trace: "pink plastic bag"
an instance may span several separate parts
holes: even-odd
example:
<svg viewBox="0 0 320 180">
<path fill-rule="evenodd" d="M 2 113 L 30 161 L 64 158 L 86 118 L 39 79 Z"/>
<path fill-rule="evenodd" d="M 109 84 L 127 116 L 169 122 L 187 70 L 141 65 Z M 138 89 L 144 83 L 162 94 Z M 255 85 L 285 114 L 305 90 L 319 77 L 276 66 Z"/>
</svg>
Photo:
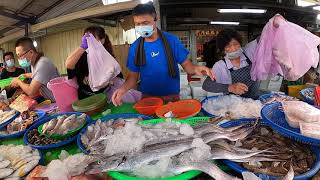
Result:
<svg viewBox="0 0 320 180">
<path fill-rule="evenodd" d="M 107 88 L 105 92 L 107 95 L 108 101 L 111 101 L 112 96 L 115 91 L 119 88 L 121 87 L 124 82 L 124 80 L 120 78 L 117 77 L 113 79 L 109 86 L 109 88 Z M 131 89 L 123 96 L 122 101 L 125 103 L 135 103 L 141 99 L 142 93 L 139 91 L 132 89 Z"/>
<path fill-rule="evenodd" d="M 320 43 L 320 38 L 314 35 L 305 29 L 297 25 L 275 16 L 275 17 L 271 18 L 264 28 L 254 57 L 253 65 L 251 71 L 251 78 L 254 80 L 264 80 L 271 76 L 279 74 L 283 75 L 285 80 L 295 81 L 301 77 L 312 67 L 317 67 L 319 60 L 319 53 L 317 47 Z M 273 22 L 276 17 L 276 21 L 279 26 L 278 28 L 274 27 Z"/>
<path fill-rule="evenodd" d="M 88 60 L 89 75 L 88 77 L 89 83 L 91 90 L 95 92 L 105 87 L 109 84 L 110 80 L 114 78 L 121 72 L 121 68 L 118 62 L 111 56 L 100 42 L 96 40 L 94 36 L 90 33 L 90 37 L 87 38 L 88 46 L 88 56 L 87 54 Z"/>
</svg>

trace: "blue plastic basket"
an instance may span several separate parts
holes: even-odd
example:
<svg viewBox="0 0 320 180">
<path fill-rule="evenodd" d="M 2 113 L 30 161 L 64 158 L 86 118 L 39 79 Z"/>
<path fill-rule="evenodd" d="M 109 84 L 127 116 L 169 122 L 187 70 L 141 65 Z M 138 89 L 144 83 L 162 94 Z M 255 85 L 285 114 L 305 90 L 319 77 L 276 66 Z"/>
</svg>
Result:
<svg viewBox="0 0 320 180">
<path fill-rule="evenodd" d="M 24 144 L 28 145 L 33 148 L 39 149 L 40 150 L 44 150 L 57 148 L 68 144 L 76 140 L 77 136 L 78 135 L 75 135 L 67 139 L 54 144 L 44 145 L 34 145 L 30 143 L 29 142 L 27 136 L 30 131 L 34 129 L 37 129 L 40 125 L 45 123 L 49 121 L 58 117 L 58 116 L 67 115 L 69 116 L 75 114 L 78 116 L 82 114 L 83 113 L 77 112 L 67 112 L 65 113 L 59 114 L 52 116 L 46 117 L 40 120 L 35 123 L 29 128 L 26 131 L 23 137 Z M 90 117 L 88 115 L 86 118 L 86 123 L 91 123 L 92 121 Z"/>
<path fill-rule="evenodd" d="M 263 103 L 267 101 L 270 97 L 276 94 L 278 94 L 282 96 L 288 96 L 283 93 L 267 93 L 269 94 L 264 94 L 260 96 L 259 97 L 258 99 Z"/>
<path fill-rule="evenodd" d="M 17 113 L 11 118 L 4 122 L 5 123 L 0 124 L 0 129 L 4 128 L 5 127 L 19 116 L 21 114 L 19 112 L 15 112 Z"/>
<path fill-rule="evenodd" d="M 285 118 L 285 115 L 282 109 L 282 107 L 281 103 L 273 103 L 267 105 L 262 108 L 261 113 L 262 119 L 266 121 L 272 128 L 272 129 L 276 131 L 280 134 L 286 137 L 302 143 L 311 145 L 318 146 L 320 145 L 320 140 L 315 138 L 305 136 L 300 133 L 300 129 L 298 128 L 294 128 L 290 127 Z"/>
<path fill-rule="evenodd" d="M 139 118 L 139 117 L 143 119 L 144 120 L 148 120 L 152 119 L 152 117 L 140 114 L 130 113 L 123 113 L 121 114 L 113 114 L 105 116 L 101 118 L 101 121 L 107 121 L 112 119 L 127 118 Z M 87 126 L 80 131 L 77 137 L 77 144 L 79 148 L 83 153 L 88 154 L 89 152 L 82 143 L 81 139 L 81 135 L 85 133 L 87 131 L 87 127 L 97 122 L 95 121 L 92 122 L 87 124 Z"/>
<path fill-rule="evenodd" d="M 320 150 L 318 147 L 314 146 L 312 146 L 311 149 L 316 156 L 316 160 L 312 168 L 307 172 L 298 176 L 296 176 L 295 175 L 294 180 L 307 180 L 314 176 L 320 169 Z M 243 124 L 253 124 L 256 122 L 253 120 L 233 120 L 235 121 L 230 121 L 223 124 L 221 126 L 225 128 L 237 126 Z M 224 163 L 232 169 L 236 171 L 237 173 L 241 173 L 247 171 L 249 171 L 243 167 L 239 164 L 235 162 L 228 160 L 223 160 Z M 262 178 L 262 180 L 274 180 L 279 179 L 278 177 L 270 176 L 263 174 L 256 174 Z M 269 126 L 267 122 L 263 120 L 259 122 L 262 125 Z"/>
<path fill-rule="evenodd" d="M 27 129 L 25 129 L 25 130 L 17 132 L 17 133 L 9 134 L 5 134 L 1 135 L 0 133 L 0 139 L 15 138 L 23 136 Z M 40 120 L 46 116 L 46 113 L 43 111 L 34 111 L 37 113 L 38 117 L 33 123 L 34 123 L 39 120 Z M 6 128 L 5 126 L 4 128 Z"/>
<path fill-rule="evenodd" d="M 301 89 L 300 94 L 303 99 L 305 103 L 306 102 L 309 104 L 314 105 L 314 98 L 309 98 L 311 97 L 306 96 L 306 94 L 314 91 L 314 88 L 307 88 L 302 90 Z"/>
</svg>

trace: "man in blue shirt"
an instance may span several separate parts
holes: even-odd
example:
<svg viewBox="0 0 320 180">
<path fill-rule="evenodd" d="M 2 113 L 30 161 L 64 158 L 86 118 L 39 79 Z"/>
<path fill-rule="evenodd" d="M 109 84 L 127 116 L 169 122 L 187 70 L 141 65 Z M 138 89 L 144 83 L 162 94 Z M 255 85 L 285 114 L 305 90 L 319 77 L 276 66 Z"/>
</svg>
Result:
<svg viewBox="0 0 320 180">
<path fill-rule="evenodd" d="M 135 87 L 140 76 L 140 84 L 139 89 L 142 93 L 143 97 L 154 96 L 160 97 L 168 101 L 173 101 L 179 99 L 180 83 L 178 64 L 180 64 L 188 74 L 206 75 L 214 79 L 209 68 L 202 66 L 193 65 L 191 61 L 187 59 L 189 53 L 180 42 L 177 37 L 169 33 L 158 30 L 156 26 L 157 17 L 155 9 L 151 2 L 146 4 L 138 4 L 133 10 L 133 17 L 136 31 L 141 37 L 134 42 L 130 47 L 127 62 L 127 66 L 130 71 L 125 83 L 113 94 L 112 100 L 114 105 L 121 105 L 123 95 L 129 90 Z"/>
</svg>

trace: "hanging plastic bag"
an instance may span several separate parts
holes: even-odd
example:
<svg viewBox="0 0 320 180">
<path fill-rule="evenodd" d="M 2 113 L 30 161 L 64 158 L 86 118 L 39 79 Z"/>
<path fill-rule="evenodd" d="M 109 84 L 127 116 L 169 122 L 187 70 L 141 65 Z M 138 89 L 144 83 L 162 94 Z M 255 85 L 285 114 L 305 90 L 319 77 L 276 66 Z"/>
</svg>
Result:
<svg viewBox="0 0 320 180">
<path fill-rule="evenodd" d="M 320 38 L 303 28 L 282 18 L 276 18 L 280 16 L 276 16 L 269 20 L 269 21 L 264 28 L 254 58 L 253 67 L 251 71 L 251 76 L 253 80 L 265 80 L 269 76 L 274 76 L 279 73 L 279 74 L 283 75 L 285 80 L 295 81 L 300 78 L 312 67 L 316 68 L 319 61 L 319 53 L 317 47 L 320 43 Z M 278 27 L 275 27 L 274 20 L 275 20 Z"/>
<path fill-rule="evenodd" d="M 90 37 L 87 37 L 88 47 L 88 53 L 87 57 L 88 61 L 89 76 L 88 77 L 91 90 L 95 92 L 107 86 L 111 80 L 117 76 L 121 71 L 121 69 L 119 63 L 110 54 L 99 41 L 97 41 L 93 35 L 89 33 Z"/>
<path fill-rule="evenodd" d="M 132 89 L 131 89 L 122 97 L 122 101 L 125 103 L 135 103 L 141 99 L 142 95 L 143 94 L 139 91 Z M 109 88 L 107 88 L 105 92 L 107 95 L 108 101 L 111 101 L 112 96 L 115 91 L 123 85 L 124 81 L 123 79 L 117 77 L 115 78 L 114 78 L 110 84 Z"/>
</svg>

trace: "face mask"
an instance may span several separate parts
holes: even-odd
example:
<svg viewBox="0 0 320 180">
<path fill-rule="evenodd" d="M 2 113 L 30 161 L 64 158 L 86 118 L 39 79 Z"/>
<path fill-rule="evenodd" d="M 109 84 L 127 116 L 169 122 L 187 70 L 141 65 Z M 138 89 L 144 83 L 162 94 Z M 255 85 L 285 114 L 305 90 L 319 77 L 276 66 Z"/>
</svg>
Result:
<svg viewBox="0 0 320 180">
<path fill-rule="evenodd" d="M 241 48 L 236 51 L 228 53 L 226 53 L 226 57 L 229 59 L 235 59 L 241 56 L 242 54 L 242 49 Z"/>
<path fill-rule="evenodd" d="M 150 37 L 153 33 L 154 32 L 153 27 L 152 25 L 146 25 L 144 26 L 135 26 L 135 29 L 136 31 L 141 37 L 146 38 Z"/>
<path fill-rule="evenodd" d="M 14 60 L 12 59 L 8 59 L 10 60 L 5 61 L 7 67 L 12 67 L 16 64 L 14 64 Z"/>
<path fill-rule="evenodd" d="M 31 66 L 30 65 L 30 61 L 29 61 L 25 58 L 17 60 L 19 61 L 19 65 L 23 68 Z"/>
</svg>

